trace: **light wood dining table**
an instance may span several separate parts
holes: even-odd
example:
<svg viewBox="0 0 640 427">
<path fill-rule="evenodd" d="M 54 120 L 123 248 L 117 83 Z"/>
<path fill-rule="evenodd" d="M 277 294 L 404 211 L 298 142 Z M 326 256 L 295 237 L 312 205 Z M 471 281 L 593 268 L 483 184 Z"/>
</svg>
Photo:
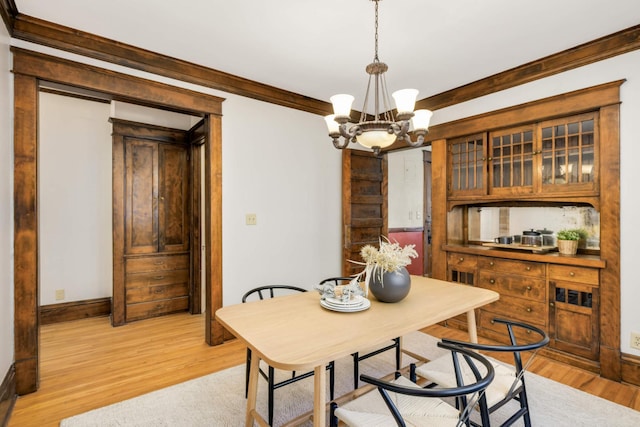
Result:
<svg viewBox="0 0 640 427">
<path fill-rule="evenodd" d="M 474 309 L 498 300 L 499 294 L 491 290 L 418 276 L 411 276 L 411 290 L 407 297 L 397 303 L 381 303 L 370 294 L 371 308 L 360 312 L 334 312 L 320 306 L 320 294 L 314 291 L 224 307 L 218 310 L 215 315 L 218 321 L 252 350 L 246 414 L 246 427 L 253 426 L 255 420 L 266 426 L 264 420 L 256 411 L 259 359 L 263 360 L 274 368 L 290 371 L 314 370 L 314 397 L 313 426 L 326 426 L 326 364 L 344 357 L 464 313 L 467 313 L 470 341 L 477 342 L 476 326 Z"/>
</svg>

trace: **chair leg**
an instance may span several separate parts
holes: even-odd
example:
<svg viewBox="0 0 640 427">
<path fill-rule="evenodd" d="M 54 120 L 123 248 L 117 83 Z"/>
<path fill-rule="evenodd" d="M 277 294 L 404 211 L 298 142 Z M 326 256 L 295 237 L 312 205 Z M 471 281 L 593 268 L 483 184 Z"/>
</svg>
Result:
<svg viewBox="0 0 640 427">
<path fill-rule="evenodd" d="M 336 416 L 335 415 L 335 410 L 336 410 L 338 406 L 335 402 L 331 402 L 330 405 L 329 422 L 329 426 L 332 427 L 338 427 L 339 422 Z"/>
<path fill-rule="evenodd" d="M 330 364 L 329 370 L 329 374 L 330 394 L 330 400 L 334 399 L 335 379 L 335 372 L 334 374 L 335 363 L 332 361 Z"/>
<path fill-rule="evenodd" d="M 354 390 L 358 388 L 359 380 L 359 353 L 353 353 L 352 356 L 353 356 L 354 370 Z"/>
<path fill-rule="evenodd" d="M 269 366 L 268 373 L 268 422 L 271 427 L 273 425 L 274 405 L 274 399 L 275 375 L 275 371 L 273 367 Z"/>
<path fill-rule="evenodd" d="M 531 427 L 531 422 L 529 410 L 528 401 L 526 393 L 526 389 L 523 382 L 522 392 L 521 390 L 519 397 L 520 403 L 521 408 L 525 410 L 523 417 L 525 427 Z"/>
<path fill-rule="evenodd" d="M 249 397 L 248 396 L 249 377 L 250 373 L 251 355 L 251 351 L 248 347 L 247 349 L 246 360 L 246 366 L 245 387 L 245 398 Z"/>
<path fill-rule="evenodd" d="M 394 340 L 396 347 L 396 370 L 400 370 L 401 364 L 401 354 L 400 337 L 398 337 L 394 339 Z"/>
</svg>

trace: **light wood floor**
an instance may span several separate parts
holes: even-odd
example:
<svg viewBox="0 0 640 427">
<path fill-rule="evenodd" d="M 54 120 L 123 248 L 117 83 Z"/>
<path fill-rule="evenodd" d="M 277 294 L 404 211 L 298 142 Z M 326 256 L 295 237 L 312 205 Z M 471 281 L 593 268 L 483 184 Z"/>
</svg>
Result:
<svg viewBox="0 0 640 427">
<path fill-rule="evenodd" d="M 96 318 L 45 326 L 41 328 L 40 388 L 37 392 L 18 398 L 8 427 L 55 426 L 64 418 L 243 363 L 246 349 L 236 341 L 215 347 L 208 347 L 204 341 L 204 317 L 178 314 L 138 322 L 115 328 L 110 327 L 108 318 Z M 537 356 L 530 368 L 533 372 L 640 411 L 640 388 L 604 380 L 588 372 Z M 425 330 L 433 335 L 464 339 L 466 335 L 460 331 L 435 326 Z"/>
</svg>

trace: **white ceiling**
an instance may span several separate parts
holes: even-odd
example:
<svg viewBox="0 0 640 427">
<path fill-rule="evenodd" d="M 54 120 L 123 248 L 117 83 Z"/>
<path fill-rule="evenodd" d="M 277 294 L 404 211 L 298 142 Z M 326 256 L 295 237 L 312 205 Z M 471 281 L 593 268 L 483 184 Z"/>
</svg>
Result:
<svg viewBox="0 0 640 427">
<path fill-rule="evenodd" d="M 110 0 L 15 0 L 19 12 L 28 15 L 185 60 L 321 100 L 328 101 L 332 94 L 346 92 L 356 96 L 354 108 L 361 106 L 367 82 L 365 67 L 374 57 L 374 3 L 369 0 Z M 412 86 L 420 90 L 419 100 L 621 30 L 640 24 L 640 0 L 381 0 L 379 7 L 379 58 L 389 65 L 387 80 L 390 91 Z"/>
</svg>

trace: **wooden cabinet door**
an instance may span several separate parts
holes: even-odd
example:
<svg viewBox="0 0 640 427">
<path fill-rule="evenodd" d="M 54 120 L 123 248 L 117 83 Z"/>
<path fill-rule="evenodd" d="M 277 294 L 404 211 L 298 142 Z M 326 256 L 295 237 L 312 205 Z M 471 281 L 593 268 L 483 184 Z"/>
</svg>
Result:
<svg viewBox="0 0 640 427">
<path fill-rule="evenodd" d="M 377 157 L 372 153 L 358 150 L 344 149 L 343 154 L 343 174 L 342 178 L 343 194 L 343 275 L 350 275 L 360 272 L 363 267 L 357 264 L 352 263 L 348 260 L 361 261 L 360 250 L 366 244 L 378 246 L 380 236 L 387 236 L 387 165 L 386 156 Z"/>
<path fill-rule="evenodd" d="M 506 196 L 532 194 L 537 190 L 535 177 L 537 177 L 537 163 L 535 136 L 535 126 L 532 125 L 492 132 L 489 137 L 489 179 L 490 194 Z"/>
<path fill-rule="evenodd" d="M 126 137 L 125 142 L 125 198 L 124 202 L 125 214 L 125 254 L 139 254 L 154 253 L 158 251 L 159 236 L 158 231 L 158 144 L 150 141 Z"/>
<path fill-rule="evenodd" d="M 158 177 L 159 182 L 158 221 L 159 225 L 158 252 L 189 251 L 189 246 L 189 180 L 189 173 L 188 148 L 184 146 L 164 144 L 160 144 L 159 148 Z"/>
<path fill-rule="evenodd" d="M 487 147 L 485 134 L 477 134 L 448 141 L 448 168 L 449 172 L 448 177 L 448 195 L 453 196 L 477 196 L 487 194 L 487 183 L 486 158 Z"/>
</svg>

